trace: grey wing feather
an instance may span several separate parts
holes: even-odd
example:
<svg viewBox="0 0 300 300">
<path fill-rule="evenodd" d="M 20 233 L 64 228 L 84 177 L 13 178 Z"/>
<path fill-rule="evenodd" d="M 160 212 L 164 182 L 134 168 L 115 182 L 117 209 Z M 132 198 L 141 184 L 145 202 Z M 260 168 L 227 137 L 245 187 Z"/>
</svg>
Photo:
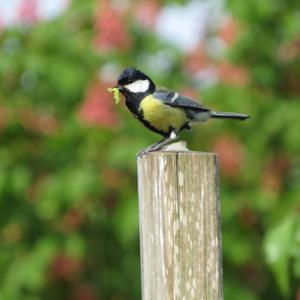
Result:
<svg viewBox="0 0 300 300">
<path fill-rule="evenodd" d="M 200 111 L 209 111 L 211 110 L 207 108 L 197 101 L 193 99 L 179 94 L 173 91 L 172 91 L 165 89 L 160 89 L 155 91 L 153 95 L 154 97 L 159 99 L 165 103 L 167 105 L 169 105 L 173 107 L 179 107 Z"/>
</svg>

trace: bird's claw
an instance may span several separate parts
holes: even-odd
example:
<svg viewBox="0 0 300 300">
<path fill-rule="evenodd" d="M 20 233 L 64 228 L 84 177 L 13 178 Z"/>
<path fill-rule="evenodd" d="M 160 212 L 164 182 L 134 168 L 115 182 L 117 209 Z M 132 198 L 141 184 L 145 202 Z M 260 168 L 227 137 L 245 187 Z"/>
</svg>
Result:
<svg viewBox="0 0 300 300">
<path fill-rule="evenodd" d="M 172 131 L 169 138 L 164 138 L 164 139 L 144 149 L 143 149 L 137 153 L 137 158 L 150 152 L 156 151 L 161 149 L 168 144 L 176 139 L 178 139 L 178 134 L 176 131 Z"/>
<path fill-rule="evenodd" d="M 147 153 L 156 151 L 162 148 L 158 146 L 160 145 L 153 144 L 155 145 L 152 145 L 146 148 L 139 151 L 136 155 L 137 158 L 147 154 Z"/>
</svg>

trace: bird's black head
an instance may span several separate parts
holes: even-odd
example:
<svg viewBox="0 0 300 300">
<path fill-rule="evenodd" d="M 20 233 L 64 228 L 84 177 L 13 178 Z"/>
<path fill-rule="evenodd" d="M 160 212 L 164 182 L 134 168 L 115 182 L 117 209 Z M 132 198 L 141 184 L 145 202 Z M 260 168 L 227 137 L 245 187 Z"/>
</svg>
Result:
<svg viewBox="0 0 300 300">
<path fill-rule="evenodd" d="M 120 75 L 118 79 L 118 87 L 121 93 L 125 95 L 130 93 L 137 94 L 149 94 L 155 91 L 155 85 L 151 79 L 141 71 L 131 67 L 126 69 L 120 74 Z"/>
</svg>

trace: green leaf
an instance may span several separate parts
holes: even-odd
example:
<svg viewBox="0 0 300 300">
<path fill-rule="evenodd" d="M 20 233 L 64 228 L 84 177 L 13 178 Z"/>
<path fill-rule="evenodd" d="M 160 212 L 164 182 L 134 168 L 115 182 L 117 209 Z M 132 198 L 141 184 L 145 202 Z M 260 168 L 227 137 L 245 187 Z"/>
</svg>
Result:
<svg viewBox="0 0 300 300">
<path fill-rule="evenodd" d="M 270 267 L 270 268 L 274 275 L 278 285 L 282 293 L 285 297 L 289 296 L 290 292 L 290 287 L 289 270 L 288 270 L 292 244 L 293 240 L 294 227 L 296 219 L 296 215 L 288 215 L 278 224 L 269 230 L 266 234 L 264 242 L 264 251 L 266 256 L 266 260 Z"/>
<path fill-rule="evenodd" d="M 291 252 L 292 252 L 293 262 L 293 267 L 294 275 L 298 278 L 300 279 L 300 222 L 299 217 L 297 221 L 296 220 L 294 239 L 294 243 Z"/>
<path fill-rule="evenodd" d="M 77 259 L 81 258 L 84 255 L 85 251 L 85 244 L 84 240 L 81 236 L 76 233 L 75 233 L 68 236 L 65 241 L 65 250 L 68 255 Z"/>
<path fill-rule="evenodd" d="M 22 299 L 22 289 L 33 290 L 38 290 L 43 288 L 47 282 L 47 269 L 49 264 L 53 258 L 57 250 L 57 245 L 55 240 L 51 237 L 46 237 L 40 239 L 34 247 L 29 252 L 25 252 L 15 258 L 15 259 L 11 264 L 7 272 L 5 279 L 2 284 L 4 299 Z"/>
<path fill-rule="evenodd" d="M 134 197 L 130 198 L 121 200 L 117 211 L 116 212 L 113 221 L 115 232 L 121 242 L 125 244 L 133 240 L 137 237 L 138 227 L 138 204 L 136 199 Z"/>
</svg>

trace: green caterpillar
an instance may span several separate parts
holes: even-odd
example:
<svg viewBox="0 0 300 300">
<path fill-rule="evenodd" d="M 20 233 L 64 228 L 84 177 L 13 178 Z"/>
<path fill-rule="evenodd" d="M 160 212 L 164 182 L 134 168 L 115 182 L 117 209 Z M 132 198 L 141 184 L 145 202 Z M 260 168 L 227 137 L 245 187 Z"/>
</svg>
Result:
<svg viewBox="0 0 300 300">
<path fill-rule="evenodd" d="M 115 99 L 115 104 L 118 104 L 120 101 L 120 94 L 119 89 L 115 87 L 116 88 L 109 88 L 107 89 L 108 91 L 113 93 L 114 101 Z"/>
</svg>

